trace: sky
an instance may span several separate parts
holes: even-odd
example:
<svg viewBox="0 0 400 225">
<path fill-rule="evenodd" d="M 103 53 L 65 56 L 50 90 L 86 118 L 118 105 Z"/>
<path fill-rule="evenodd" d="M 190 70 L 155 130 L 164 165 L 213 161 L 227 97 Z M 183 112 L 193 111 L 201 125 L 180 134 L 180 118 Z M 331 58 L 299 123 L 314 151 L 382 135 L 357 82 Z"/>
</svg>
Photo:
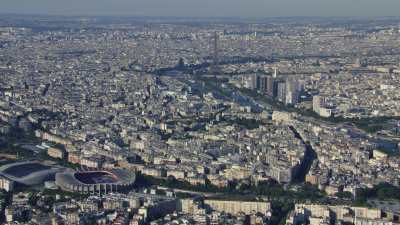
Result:
<svg viewBox="0 0 400 225">
<path fill-rule="evenodd" d="M 0 0 L 0 13 L 35 14 L 68 15 L 78 15 L 82 16 L 89 15 L 154 16 L 181 17 L 277 17 L 300 16 L 350 16 L 365 17 L 388 16 L 400 16 L 400 0 Z"/>
</svg>

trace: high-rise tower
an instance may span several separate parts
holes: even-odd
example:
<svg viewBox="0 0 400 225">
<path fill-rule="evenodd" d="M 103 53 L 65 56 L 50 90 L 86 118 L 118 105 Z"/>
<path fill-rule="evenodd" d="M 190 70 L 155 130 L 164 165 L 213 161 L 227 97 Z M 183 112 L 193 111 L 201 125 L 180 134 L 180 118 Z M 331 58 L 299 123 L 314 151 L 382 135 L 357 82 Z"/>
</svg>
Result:
<svg viewBox="0 0 400 225">
<path fill-rule="evenodd" d="M 215 31 L 213 37 L 213 64 L 211 68 L 211 72 L 215 74 L 215 75 L 219 74 L 219 60 L 218 47 L 218 43 L 219 37 L 217 31 Z"/>
</svg>

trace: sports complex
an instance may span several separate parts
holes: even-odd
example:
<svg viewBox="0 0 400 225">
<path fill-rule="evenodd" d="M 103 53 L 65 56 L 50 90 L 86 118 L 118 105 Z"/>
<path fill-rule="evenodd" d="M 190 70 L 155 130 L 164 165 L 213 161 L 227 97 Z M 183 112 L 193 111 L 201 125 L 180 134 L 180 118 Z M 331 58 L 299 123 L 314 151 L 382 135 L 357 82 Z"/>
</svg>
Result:
<svg viewBox="0 0 400 225">
<path fill-rule="evenodd" d="M 0 175 L 1 175 L 19 184 L 30 186 L 42 184 L 45 181 L 50 180 L 54 180 L 55 174 L 60 172 L 64 172 L 65 168 L 52 165 L 45 164 L 41 162 L 37 161 L 32 161 L 28 162 L 20 162 L 8 164 L 0 167 Z"/>
<path fill-rule="evenodd" d="M 134 185 L 136 178 L 135 173 L 119 169 L 114 169 L 110 170 L 86 171 L 67 172 L 61 173 L 57 173 L 55 180 L 56 184 L 63 190 L 67 191 L 82 192 L 86 193 L 89 192 L 119 192 L 129 190 Z"/>
</svg>

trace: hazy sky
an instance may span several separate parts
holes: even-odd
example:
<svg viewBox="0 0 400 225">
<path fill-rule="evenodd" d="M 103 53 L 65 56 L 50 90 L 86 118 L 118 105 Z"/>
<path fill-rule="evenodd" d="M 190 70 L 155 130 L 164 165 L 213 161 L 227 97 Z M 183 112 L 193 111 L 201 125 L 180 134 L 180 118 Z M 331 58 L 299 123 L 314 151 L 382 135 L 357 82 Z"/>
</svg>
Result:
<svg viewBox="0 0 400 225">
<path fill-rule="evenodd" d="M 176 16 L 211 17 L 217 16 L 226 17 L 269 17 L 292 16 L 400 16 L 400 0 L 0 0 L 0 13 L 48 14 L 75 15 L 118 15 L 141 16 Z"/>
</svg>

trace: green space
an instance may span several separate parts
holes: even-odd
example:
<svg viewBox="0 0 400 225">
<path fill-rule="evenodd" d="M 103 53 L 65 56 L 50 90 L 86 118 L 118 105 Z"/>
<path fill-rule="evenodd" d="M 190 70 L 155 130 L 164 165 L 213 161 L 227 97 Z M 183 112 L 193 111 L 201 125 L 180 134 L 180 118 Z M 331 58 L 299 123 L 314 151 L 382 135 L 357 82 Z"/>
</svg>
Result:
<svg viewBox="0 0 400 225">
<path fill-rule="evenodd" d="M 166 187 L 173 189 L 181 189 L 195 192 L 214 193 L 216 198 L 232 198 L 253 199 L 260 196 L 273 200 L 292 200 L 298 202 L 304 202 L 308 201 L 317 202 L 322 202 L 326 200 L 326 195 L 315 186 L 308 184 L 304 184 L 296 186 L 296 190 L 290 190 L 284 187 L 283 185 L 271 180 L 267 182 L 261 182 L 256 185 L 252 185 L 238 182 L 231 182 L 226 188 L 220 188 L 207 181 L 205 185 L 197 185 L 195 186 L 185 181 L 177 180 L 173 177 L 169 177 L 164 179 L 140 174 L 138 174 L 136 184 L 142 187 L 149 187 L 155 185 Z"/>
<path fill-rule="evenodd" d="M 338 198 L 345 199 L 351 199 L 353 198 L 353 194 L 350 192 L 344 191 L 346 192 L 339 192 L 335 194 Z"/>
<path fill-rule="evenodd" d="M 257 129 L 258 128 L 263 125 L 265 125 L 262 121 L 254 119 L 240 118 L 222 118 L 221 122 L 226 122 L 230 124 L 235 124 L 244 127 L 249 130 Z"/>
<path fill-rule="evenodd" d="M 34 152 L 28 150 L 21 147 L 15 143 L 13 143 L 7 142 L 6 146 L 0 147 L 0 153 L 14 155 L 16 155 L 17 160 L 18 159 L 29 159 L 35 156 Z"/>
<path fill-rule="evenodd" d="M 157 185 L 170 188 L 180 189 L 198 192 L 209 192 L 211 193 L 224 192 L 232 189 L 232 187 L 228 187 L 225 189 L 221 189 L 213 185 L 208 182 L 207 181 L 205 185 L 200 185 L 194 186 L 189 183 L 185 181 L 176 180 L 175 178 L 171 177 L 166 178 L 164 179 L 160 178 L 156 178 L 154 177 L 141 174 L 137 174 L 136 184 L 141 187 L 151 187 L 149 186 Z"/>
<path fill-rule="evenodd" d="M 381 183 L 372 188 L 359 189 L 356 194 L 355 202 L 355 205 L 362 206 L 368 206 L 368 202 L 367 204 L 368 199 L 377 199 L 383 201 L 389 201 L 391 200 L 400 201 L 400 188 L 387 183 Z"/>
<path fill-rule="evenodd" d="M 3 139 L 4 143 L 0 145 L 0 153 L 14 155 L 16 155 L 18 159 L 27 159 L 31 158 L 35 156 L 35 153 L 29 150 L 25 149 L 20 146 L 22 144 L 26 144 L 35 145 L 40 143 L 40 139 L 36 138 L 33 132 L 26 132 L 23 130 L 19 128 L 13 127 L 10 131 L 10 132 L 0 137 Z"/>
<path fill-rule="evenodd" d="M 274 225 L 285 225 L 286 223 L 286 218 L 289 212 L 294 209 L 294 204 L 291 202 L 284 202 L 278 201 L 274 201 L 272 202 L 271 203 L 272 211 L 273 213 L 270 222 Z"/>
<path fill-rule="evenodd" d="M 43 195 L 47 195 L 55 197 L 56 195 L 60 195 L 61 199 L 60 201 L 63 201 L 61 200 L 67 198 L 78 199 L 84 199 L 88 197 L 89 195 L 89 194 L 77 192 L 70 192 L 57 189 L 58 190 L 48 189 L 44 189 L 42 193 Z"/>
<path fill-rule="evenodd" d="M 3 190 L 0 190 L 0 223 L 3 223 L 5 220 L 4 211 L 7 205 L 9 205 L 11 200 L 11 195 L 10 193 Z"/>
</svg>

